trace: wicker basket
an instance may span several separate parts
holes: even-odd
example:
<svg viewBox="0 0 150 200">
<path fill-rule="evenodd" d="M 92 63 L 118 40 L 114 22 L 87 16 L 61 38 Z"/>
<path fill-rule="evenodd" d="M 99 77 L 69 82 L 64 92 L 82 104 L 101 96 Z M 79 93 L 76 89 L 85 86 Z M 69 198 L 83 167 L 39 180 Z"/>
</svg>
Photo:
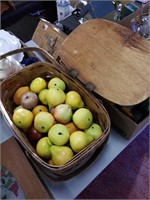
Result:
<svg viewBox="0 0 150 200">
<path fill-rule="evenodd" d="M 60 68 L 61 66 L 45 51 L 39 48 L 24 48 L 13 51 L 6 54 L 0 58 L 3 58 L 9 55 L 23 51 L 23 52 L 30 51 L 37 51 L 46 57 L 50 62 L 38 62 L 30 65 L 18 72 L 8 78 L 1 83 L 1 94 L 0 105 L 2 113 L 7 122 L 9 126 L 13 131 L 16 137 L 24 148 L 27 154 L 33 163 L 37 165 L 46 175 L 55 180 L 64 180 L 69 178 L 80 172 L 88 166 L 99 154 L 103 148 L 107 141 L 109 137 L 110 125 L 110 121 L 109 116 L 107 112 L 100 101 L 93 95 L 76 79 L 68 75 L 65 71 Z M 12 97 L 17 88 L 21 86 L 28 85 L 32 79 L 37 78 L 35 77 L 40 76 L 48 80 L 52 77 L 56 76 L 64 80 L 69 90 L 75 90 L 79 92 L 83 99 L 86 105 L 89 107 L 93 114 L 94 118 L 101 126 L 103 131 L 103 135 L 99 138 L 93 142 L 80 152 L 74 155 L 74 157 L 65 164 L 63 166 L 59 166 L 49 165 L 38 156 L 34 148 L 30 143 L 26 135 L 17 128 L 12 121 L 12 115 L 14 107 Z"/>
</svg>

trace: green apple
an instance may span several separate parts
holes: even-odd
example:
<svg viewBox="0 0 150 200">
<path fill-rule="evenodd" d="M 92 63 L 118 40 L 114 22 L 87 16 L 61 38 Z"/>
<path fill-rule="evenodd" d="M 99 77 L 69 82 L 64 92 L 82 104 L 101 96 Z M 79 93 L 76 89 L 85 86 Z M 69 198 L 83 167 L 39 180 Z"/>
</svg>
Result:
<svg viewBox="0 0 150 200">
<path fill-rule="evenodd" d="M 71 148 L 67 146 L 61 146 L 53 145 L 50 147 L 50 151 L 52 159 L 53 164 L 56 165 L 60 166 L 63 165 L 72 158 L 74 154 Z"/>
<path fill-rule="evenodd" d="M 56 120 L 57 121 L 60 123 L 65 124 L 71 121 L 72 117 L 72 109 L 70 105 L 66 104 L 60 104 L 56 106 L 52 111 L 53 112 L 51 112 Z"/>
<path fill-rule="evenodd" d="M 95 139 L 99 138 L 103 133 L 101 126 L 99 124 L 93 123 L 89 128 L 84 130 L 85 133 L 90 135 L 94 136 Z"/>
<path fill-rule="evenodd" d="M 52 145 L 48 137 L 44 137 L 42 138 L 37 142 L 36 147 L 36 151 L 39 156 L 45 159 L 50 159 L 51 158 L 50 147 Z"/>
<path fill-rule="evenodd" d="M 47 93 L 48 89 L 43 89 L 39 92 L 38 97 L 42 104 L 47 105 L 48 104 L 47 99 Z"/>
<path fill-rule="evenodd" d="M 39 92 L 47 87 L 47 83 L 46 83 L 45 79 L 42 78 L 42 77 L 38 77 L 34 79 L 33 79 L 31 83 L 30 84 L 30 89 L 32 92 L 39 93 Z"/>
<path fill-rule="evenodd" d="M 79 152 L 85 148 L 91 141 L 89 141 L 89 137 L 87 137 L 85 133 L 82 131 L 77 131 L 73 132 L 70 136 L 70 145 L 74 152 L 78 153 Z"/>
<path fill-rule="evenodd" d="M 48 88 L 54 88 L 52 87 L 58 88 L 64 91 L 66 87 L 65 82 L 61 79 L 57 77 L 55 77 L 51 79 L 48 83 Z"/>
<path fill-rule="evenodd" d="M 78 111 L 77 109 L 73 115 L 72 119 L 74 123 L 78 128 L 82 129 L 86 129 L 90 127 L 93 122 L 93 116 L 90 110 L 86 108 L 79 108 Z"/>
<path fill-rule="evenodd" d="M 48 112 L 42 112 L 44 111 L 40 112 L 35 116 L 34 121 L 34 126 L 39 132 L 44 133 L 48 132 L 51 127 L 53 126 L 54 122 L 54 118 L 52 114 Z"/>
<path fill-rule="evenodd" d="M 31 111 L 24 108 L 19 108 L 15 110 L 12 117 L 14 124 L 19 128 L 23 129 L 27 129 L 32 124 L 34 117 L 32 112 Z"/>
<path fill-rule="evenodd" d="M 68 142 L 70 135 L 68 128 L 65 125 L 61 124 L 56 124 L 52 126 L 48 132 L 48 136 L 52 144 L 54 144 L 59 146 L 64 145 Z"/>
<path fill-rule="evenodd" d="M 62 90 L 58 88 L 54 88 L 56 87 L 48 89 L 47 94 L 47 99 L 49 107 L 54 107 L 60 104 L 64 103 L 65 99 L 65 95 L 66 96 L 63 90 Z"/>
<path fill-rule="evenodd" d="M 73 108 L 71 109 L 76 109 L 84 107 L 84 103 L 79 93 L 75 91 L 70 91 L 66 94 L 66 98 L 65 103 L 71 106 Z"/>
</svg>

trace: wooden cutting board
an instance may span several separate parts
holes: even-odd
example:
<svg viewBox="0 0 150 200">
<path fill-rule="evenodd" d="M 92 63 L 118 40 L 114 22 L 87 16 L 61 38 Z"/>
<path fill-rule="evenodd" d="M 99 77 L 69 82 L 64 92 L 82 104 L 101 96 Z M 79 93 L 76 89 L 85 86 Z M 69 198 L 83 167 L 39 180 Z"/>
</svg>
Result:
<svg viewBox="0 0 150 200">
<path fill-rule="evenodd" d="M 77 78 L 85 84 L 90 82 L 96 87 L 94 91 L 102 96 L 107 99 L 115 103 L 122 105 L 133 105 L 143 101 L 150 96 L 150 42 L 146 40 L 138 34 L 133 33 L 131 30 L 123 26 L 106 20 L 100 19 L 93 19 L 84 23 L 78 27 L 65 39 L 58 52 L 60 58 L 65 65 L 67 70 L 69 71 L 75 68 L 79 74 Z"/>
<path fill-rule="evenodd" d="M 46 189 L 31 166 L 14 137 L 12 137 L 9 139 L 1 144 L 0 164 L 3 166 L 13 174 L 21 186 L 22 189 L 24 193 L 26 199 L 53 199 L 52 194 L 48 193 Z"/>
</svg>

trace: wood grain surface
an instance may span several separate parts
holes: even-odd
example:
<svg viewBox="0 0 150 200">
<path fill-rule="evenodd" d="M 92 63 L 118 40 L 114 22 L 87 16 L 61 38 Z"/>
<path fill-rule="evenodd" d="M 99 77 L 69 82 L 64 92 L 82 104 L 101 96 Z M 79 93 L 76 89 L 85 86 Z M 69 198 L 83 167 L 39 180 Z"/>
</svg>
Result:
<svg viewBox="0 0 150 200">
<path fill-rule="evenodd" d="M 67 35 L 61 31 L 55 26 L 51 23 L 43 19 L 40 19 L 40 20 L 32 37 L 32 39 L 37 45 L 45 50 L 49 53 L 55 58 L 57 58 L 57 52 L 60 46 L 63 42 Z M 52 39 L 55 41 L 51 43 L 50 40 L 50 39 Z"/>
<path fill-rule="evenodd" d="M 96 86 L 94 91 L 98 93 L 105 98 L 111 101 L 121 105 L 133 105 L 143 101 L 150 96 L 150 42 L 146 40 L 139 35 L 134 33 L 129 29 L 120 25 L 106 20 L 100 19 L 93 19 L 84 23 L 78 27 L 65 39 L 58 52 L 60 58 L 65 65 L 67 70 L 76 69 L 79 73 L 78 79 L 85 83 L 90 82 Z"/>
<path fill-rule="evenodd" d="M 28 199 L 52 199 L 54 198 L 50 198 L 51 194 L 48 194 L 47 190 L 46 190 L 38 177 L 28 161 L 21 149 L 13 136 L 10 139 L 5 142 L 1 144 L 1 157 L 0 162 L 1 160 L 1 165 L 3 166 L 7 169 L 14 175 L 21 186 L 22 189 L 27 200 Z"/>
</svg>

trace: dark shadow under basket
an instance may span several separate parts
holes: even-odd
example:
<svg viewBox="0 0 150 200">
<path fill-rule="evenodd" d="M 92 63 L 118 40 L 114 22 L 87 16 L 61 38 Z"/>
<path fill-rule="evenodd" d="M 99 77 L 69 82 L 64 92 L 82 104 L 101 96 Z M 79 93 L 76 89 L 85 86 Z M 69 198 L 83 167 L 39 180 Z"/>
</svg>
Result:
<svg viewBox="0 0 150 200">
<path fill-rule="evenodd" d="M 55 180 L 65 180 L 72 177 L 87 167 L 99 154 L 103 148 L 107 141 L 109 137 L 110 127 L 110 121 L 109 116 L 107 112 L 100 101 L 85 88 L 77 79 L 73 78 L 61 69 L 59 64 L 50 56 L 46 52 L 39 48 L 23 48 L 17 51 L 38 51 L 47 57 L 50 62 L 38 62 L 30 65 L 22 70 L 18 72 L 6 79 L 1 83 L 1 94 L 0 105 L 2 113 L 5 119 L 9 126 L 13 131 L 16 138 L 21 144 L 25 150 L 32 163 L 36 165 L 49 177 Z M 47 81 L 56 76 L 61 78 L 66 84 L 69 90 L 75 90 L 79 92 L 82 97 L 85 104 L 91 111 L 93 113 L 94 121 L 98 122 L 102 128 L 103 132 L 102 136 L 96 140 L 95 140 L 80 152 L 74 155 L 72 159 L 62 166 L 56 166 L 48 164 L 37 155 L 35 150 L 24 133 L 19 129 L 15 126 L 12 120 L 13 109 L 14 109 L 13 99 L 12 99 L 16 89 L 22 86 L 29 85 L 32 80 L 39 76 L 45 78 Z M 2 58 L 6 56 L 15 53 L 11 52 L 2 57 Z"/>
</svg>

